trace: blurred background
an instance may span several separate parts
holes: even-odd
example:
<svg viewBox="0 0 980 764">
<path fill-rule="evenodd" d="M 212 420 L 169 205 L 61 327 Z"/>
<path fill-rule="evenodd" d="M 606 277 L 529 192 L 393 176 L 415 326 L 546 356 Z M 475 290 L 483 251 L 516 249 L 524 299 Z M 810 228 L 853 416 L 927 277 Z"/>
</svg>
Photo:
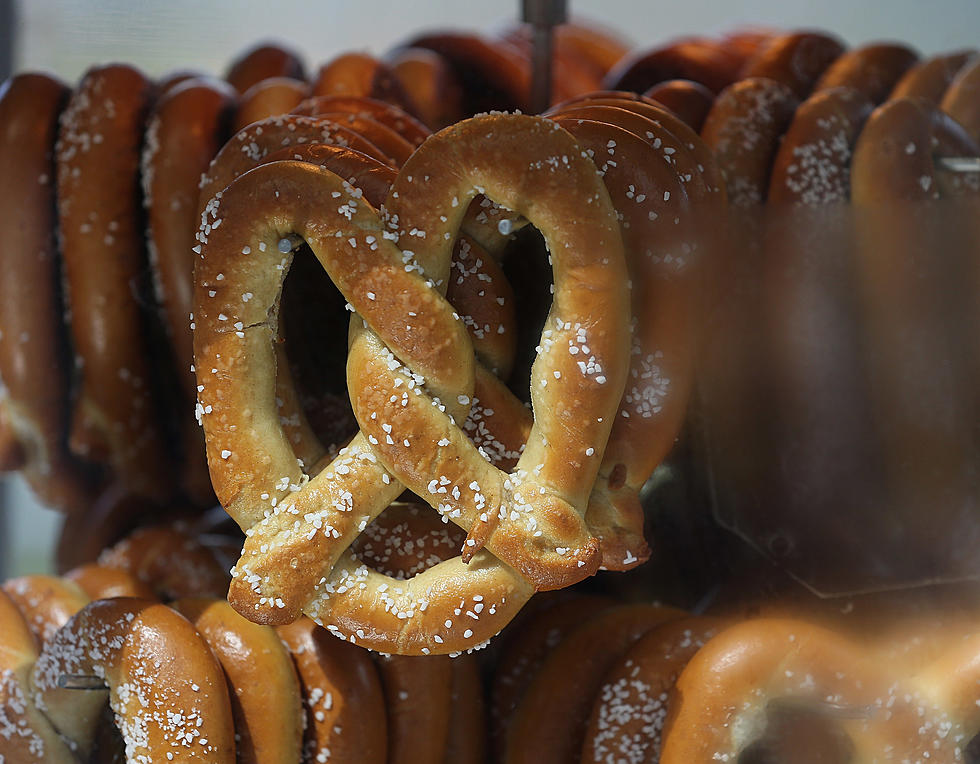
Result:
<svg viewBox="0 0 980 764">
<path fill-rule="evenodd" d="M 71 82 L 93 64 L 114 61 L 131 62 L 153 77 L 180 67 L 221 73 L 236 53 L 262 39 L 282 39 L 304 55 L 310 69 L 345 49 L 380 53 L 422 29 L 456 28 L 488 31 L 514 20 L 519 12 L 519 2 L 465 3 L 447 0 L 422 0 L 417 3 L 322 0 L 318 3 L 258 0 L 169 0 L 165 3 L 128 0 L 0 0 L 0 80 L 12 72 L 34 69 L 49 71 Z M 652 47 L 677 36 L 726 32 L 741 26 L 767 26 L 789 29 L 809 27 L 831 31 L 852 47 L 871 40 L 903 40 L 925 55 L 978 44 L 980 4 L 977 0 L 946 0 L 927 4 L 918 0 L 877 0 L 871 3 L 848 0 L 737 0 L 721 4 L 715 0 L 685 0 L 681 3 L 643 2 L 636 0 L 580 0 L 569 3 L 572 14 L 605 25 L 629 38 L 637 47 Z M 50 550 L 60 516 L 36 506 L 19 478 L 0 480 L 0 576 L 50 571 Z"/>
</svg>

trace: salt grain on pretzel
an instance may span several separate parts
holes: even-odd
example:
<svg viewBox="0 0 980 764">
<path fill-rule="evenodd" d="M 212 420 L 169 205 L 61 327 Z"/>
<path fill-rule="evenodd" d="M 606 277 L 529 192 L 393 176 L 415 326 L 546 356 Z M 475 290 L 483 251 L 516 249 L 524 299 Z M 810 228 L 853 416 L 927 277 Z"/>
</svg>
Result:
<svg viewBox="0 0 980 764">
<path fill-rule="evenodd" d="M 33 699 L 59 732 L 85 757 L 91 750 L 106 692 L 63 689 L 58 682 L 65 675 L 95 676 L 105 681 L 108 688 L 108 699 L 126 746 L 127 761 L 208 762 L 212 764 L 235 763 L 235 737 L 231 710 L 223 671 L 204 641 L 189 622 L 167 606 L 141 600 L 124 598 L 94 602 L 75 615 L 45 646 L 32 671 Z"/>
<path fill-rule="evenodd" d="M 0 590 L 0 756 L 5 761 L 20 764 L 74 764 L 77 760 L 45 716 L 32 701 L 30 676 L 38 654 L 38 647 L 35 638 L 18 609 L 6 594 Z"/>
<path fill-rule="evenodd" d="M 227 678 L 235 731 L 237 761 L 258 764 L 266 762 L 301 762 L 304 723 L 305 719 L 299 682 L 291 656 L 273 628 L 254 624 L 238 615 L 225 600 L 197 599 L 181 599 L 170 606 L 190 621 L 205 640 L 219 662 Z"/>
<path fill-rule="evenodd" d="M 862 93 L 875 104 L 883 102 L 889 95 L 898 81 L 918 60 L 918 54 L 909 46 L 898 43 L 872 43 L 843 53 L 824 71 L 814 88 L 814 92 L 840 87 L 852 88 Z"/>
<path fill-rule="evenodd" d="M 267 191 L 258 192 L 295 221 L 289 226 L 309 242 L 366 323 L 386 335 L 386 344 L 402 358 L 411 359 L 412 373 L 424 377 L 429 391 L 438 396 L 447 413 L 433 407 L 415 379 L 392 368 L 376 335 L 353 323 L 350 379 L 387 379 L 392 393 L 353 388 L 355 411 L 367 432 L 357 436 L 330 468 L 313 477 L 304 489 L 289 491 L 289 485 L 301 486 L 304 478 L 287 450 L 278 451 L 268 467 L 248 479 L 235 466 L 254 447 L 238 438 L 252 429 L 230 428 L 226 412 L 206 417 L 214 476 L 223 503 L 244 527 L 253 526 L 230 596 L 251 618 L 292 619 L 294 610 L 316 585 L 321 593 L 306 608 L 339 631 L 369 644 L 392 646 L 401 650 L 449 651 L 478 643 L 499 629 L 489 623 L 512 615 L 515 604 L 527 598 L 526 583 L 483 551 L 466 566 L 460 559 L 441 564 L 406 583 L 394 583 L 343 556 L 352 536 L 399 493 L 400 488 L 374 460 L 396 461 L 395 471 L 464 528 L 485 522 L 492 531 L 486 547 L 512 560 L 541 587 L 587 575 L 594 549 L 574 507 L 588 495 L 595 469 L 581 445 L 582 461 L 569 460 L 566 448 L 559 461 L 556 446 L 555 420 L 535 429 L 521 460 L 535 468 L 515 485 L 476 455 L 475 448 L 449 420 L 464 415 L 473 384 L 462 327 L 441 307 L 435 291 L 419 291 L 417 267 L 436 282 L 446 282 L 453 231 L 460 225 L 470 199 L 483 188 L 520 212 L 526 203 L 488 171 L 491 162 L 525 184 L 534 176 L 551 185 L 560 177 L 595 189 L 584 193 L 601 224 L 575 233 L 593 242 L 553 241 L 559 311 L 572 311 L 553 318 L 552 345 L 562 347 L 585 328 L 591 356 L 579 364 L 570 352 L 567 362 L 557 357 L 559 375 L 539 371 L 533 380 L 540 410 L 546 387 L 566 389 L 565 404 L 555 412 L 576 422 L 575 438 L 603 440 L 610 415 L 572 414 L 586 388 L 598 393 L 600 410 L 615 393 L 620 335 L 614 317 L 624 306 L 621 261 L 617 261 L 618 229 L 607 216 L 605 189 L 570 141 L 555 163 L 542 163 L 532 144 L 549 136 L 559 144 L 569 140 L 548 124 L 522 117 L 486 117 L 444 133 L 427 153 L 416 152 L 396 180 L 386 206 L 390 219 L 405 227 L 403 245 L 411 243 L 418 267 L 391 247 L 374 213 L 336 177 L 285 162 L 246 175 L 223 192 L 203 234 L 233 262 L 205 257 L 198 266 L 199 295 L 221 288 L 229 296 L 197 303 L 208 311 L 206 330 L 197 332 L 199 359 L 219 354 L 236 369 L 229 381 L 204 374 L 202 402 L 227 404 L 243 394 L 258 394 L 228 384 L 247 367 L 272 356 L 268 324 L 249 318 L 275 301 L 276 283 L 260 285 L 243 280 L 245 263 L 282 261 L 285 230 L 264 232 L 248 245 L 253 258 L 242 259 L 234 215 L 245 177 Z M 445 441 L 438 463 L 419 474 L 409 435 L 424 442 Z M 609 327 L 589 336 L 591 322 L 570 295 L 579 293 L 573 283 L 590 282 L 588 309 L 606 317 L 600 326 Z M 311 527 L 293 539 L 267 543 L 295 512 Z M 560 215 L 565 198 L 549 196 L 552 208 L 531 207 L 550 231 L 553 223 L 573 218 Z M 527 535 L 531 504 L 543 501 L 552 519 Z M 504 145 L 492 158 L 484 152 L 479 157 L 470 154 L 489 130 Z M 352 255 L 374 269 L 356 275 L 339 269 L 333 258 L 342 250 L 349 265 Z M 229 292 L 248 286 L 259 297 L 242 312 Z M 472 624 L 453 620 L 452 611 L 465 606 L 486 612 Z M 407 313 L 407 334 L 399 322 L 386 326 L 385 316 L 398 301 Z M 439 204 L 445 219 L 433 230 L 431 214 L 420 213 L 415 207 Z M 348 213 L 361 230 L 349 240 L 324 233 L 348 228 Z M 583 268 L 590 275 L 581 282 L 563 281 L 564 268 Z M 604 253 L 600 270 L 582 259 L 586 251 Z M 415 176 L 428 185 L 424 203 L 411 188 Z M 330 220 L 311 230 L 307 208 Z M 336 494 L 299 510 L 324 490 Z M 470 168 L 467 176 L 452 173 L 454 161 Z M 501 500 L 518 504 L 497 517 Z M 436 349 L 437 356 L 416 357 L 422 347 Z M 336 208 L 318 197 L 339 194 Z M 363 619 L 373 609 L 371 636 Z M 232 326 L 226 328 L 220 317 L 232 314 Z M 262 452 L 277 441 L 263 438 Z M 564 487 L 552 495 L 547 485 Z"/>
<path fill-rule="evenodd" d="M 80 372 L 80 388 L 75 405 L 70 444 L 74 452 L 105 462 L 132 493 L 153 500 L 161 500 L 173 491 L 170 456 L 164 442 L 153 392 L 154 378 L 146 343 L 148 317 L 142 311 L 139 293 L 144 264 L 144 242 L 138 193 L 140 148 L 152 86 L 139 71 L 119 64 L 88 71 L 63 112 L 57 147 L 58 224 L 64 259 L 72 339 Z"/>
<path fill-rule="evenodd" d="M 8 80 L 0 89 L 0 174 L 6 186 L 0 205 L 0 328 L 0 469 L 20 469 L 43 502 L 64 511 L 79 512 L 85 508 L 94 491 L 94 475 L 88 475 L 84 464 L 68 451 L 70 408 L 70 355 L 59 286 L 60 273 L 55 240 L 55 165 L 53 157 L 58 118 L 69 92 L 62 83 L 42 74 L 23 74 Z"/>
</svg>

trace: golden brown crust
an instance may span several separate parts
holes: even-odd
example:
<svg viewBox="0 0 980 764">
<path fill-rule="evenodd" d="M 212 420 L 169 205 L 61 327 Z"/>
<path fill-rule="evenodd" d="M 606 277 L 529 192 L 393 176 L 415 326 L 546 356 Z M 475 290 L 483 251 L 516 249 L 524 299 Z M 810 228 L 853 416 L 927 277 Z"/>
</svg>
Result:
<svg viewBox="0 0 980 764">
<path fill-rule="evenodd" d="M 274 629 L 249 622 L 236 613 L 224 600 L 196 599 L 181 599 L 170 606 L 189 620 L 205 640 L 219 662 L 227 679 L 236 735 L 236 761 L 240 764 L 261 764 L 265 762 L 300 762 L 303 744 L 304 715 L 300 685 L 292 658 Z"/>
<path fill-rule="evenodd" d="M 271 77 L 258 82 L 242 94 L 232 121 L 232 131 L 236 132 L 250 124 L 270 117 L 289 113 L 310 95 L 310 86 L 306 81 L 287 77 Z"/>
<path fill-rule="evenodd" d="M 70 356 L 61 297 L 59 260 L 55 240 L 55 166 L 53 155 L 59 115 L 69 93 L 64 84 L 43 74 L 21 74 L 0 86 L 0 172 L 6 189 L 0 201 L 0 274 L 0 378 L 6 389 L 0 393 L 0 469 L 22 469 L 29 484 L 43 502 L 68 513 L 82 511 L 95 493 L 95 476 L 67 449 L 72 397 L 70 387 Z"/>
<path fill-rule="evenodd" d="M 76 745 L 83 756 L 91 750 L 106 692 L 60 689 L 58 678 L 65 674 L 103 677 L 108 687 L 108 698 L 127 747 L 127 757 L 132 760 L 163 761 L 205 761 L 211 764 L 235 764 L 234 728 L 224 675 L 204 640 L 187 620 L 166 606 L 142 600 L 124 598 L 94 602 L 78 613 L 45 646 L 32 672 L 36 703 L 62 735 Z"/>
<path fill-rule="evenodd" d="M 314 116 L 326 112 L 341 112 L 369 118 L 388 126 L 415 146 L 419 145 L 432 133 L 427 127 L 410 114 L 392 104 L 369 98 L 346 96 L 317 96 L 306 100 L 295 108 L 291 113 L 303 116 Z"/>
<path fill-rule="evenodd" d="M 682 616 L 683 612 L 670 608 L 648 605 L 633 605 L 614 608 L 604 611 L 572 632 L 548 655 L 530 684 L 512 719 L 504 761 L 508 764 L 539 762 L 558 762 L 572 760 L 581 749 L 585 726 L 590 714 L 593 700 L 605 674 L 618 658 L 641 636 L 659 624 Z"/>
<path fill-rule="evenodd" d="M 909 69 L 897 83 L 888 98 L 893 99 L 908 97 L 921 98 L 938 105 L 961 68 L 977 54 L 977 50 L 969 49 L 939 55 L 925 59 Z"/>
<path fill-rule="evenodd" d="M 144 267 L 144 241 L 138 195 L 140 151 L 146 112 L 151 98 L 151 83 L 137 70 L 119 64 L 90 70 L 73 94 L 62 117 L 57 147 L 59 222 L 71 319 L 71 333 L 80 371 L 80 385 L 71 432 L 71 447 L 76 453 L 106 461 L 117 479 L 136 495 L 158 501 L 172 493 L 171 460 L 164 441 L 153 391 L 153 374 L 146 346 L 148 319 L 143 313 L 138 294 Z"/>
<path fill-rule="evenodd" d="M 301 57 L 295 52 L 279 44 L 262 44 L 244 51 L 230 66 L 225 79 L 240 93 L 244 93 L 254 85 L 263 80 L 274 77 L 288 77 L 300 80 L 305 79 L 304 66 Z"/>
<path fill-rule="evenodd" d="M 411 105 L 405 92 L 391 67 L 385 62 L 365 53 L 349 52 L 338 56 L 322 66 L 312 81 L 311 96 L 338 96 L 370 98 L 393 104 L 407 110 Z"/>
<path fill-rule="evenodd" d="M 89 563 L 72 569 L 65 573 L 63 578 L 77 585 L 91 600 L 106 599 L 117 597 L 130 597 L 153 600 L 156 596 L 152 589 L 125 570 Z"/>
<path fill-rule="evenodd" d="M 822 33 L 806 32 L 797 32 L 774 37 L 762 46 L 756 55 L 748 61 L 739 75 L 741 79 L 756 78 L 766 78 L 785 84 L 802 100 L 808 96 L 823 73 L 846 49 L 837 38 Z"/>
<path fill-rule="evenodd" d="M 729 203 L 734 206 L 747 207 L 762 203 L 766 199 L 771 168 L 779 145 L 779 140 L 792 118 L 798 103 L 797 98 L 790 87 L 774 80 L 755 78 L 741 80 L 719 94 L 702 128 L 701 136 L 704 142 L 713 153 L 726 181 Z"/>
<path fill-rule="evenodd" d="M 487 726 L 483 684 L 481 680 L 479 663 L 474 655 L 461 655 L 451 660 L 451 670 L 452 674 L 449 729 L 447 743 L 443 761 L 447 764 L 483 764 L 488 758 Z"/>
<path fill-rule="evenodd" d="M 4 592 L 0 590 L 0 731 L 0 756 L 6 761 L 22 764 L 75 764 L 76 759 L 42 712 L 32 702 L 30 676 L 38 654 L 38 648 L 31 630 L 14 603 Z"/>
<path fill-rule="evenodd" d="M 440 762 L 445 758 L 449 736 L 449 727 L 452 715 L 452 659 L 447 656 L 412 656 L 392 655 L 379 657 L 376 661 L 385 696 L 388 728 L 389 764 L 412 764 L 416 762 Z"/>
<path fill-rule="evenodd" d="M 799 106 L 782 140 L 774 161 L 768 189 L 768 202 L 773 203 L 799 203 L 811 205 L 846 203 L 850 196 L 850 167 L 853 148 L 873 106 L 872 102 L 860 91 L 848 88 L 837 88 L 817 92 Z"/>
<path fill-rule="evenodd" d="M 975 140 L 980 141 L 980 56 L 976 56 L 962 67 L 947 89 L 943 97 L 940 108 L 963 126 Z"/>
<path fill-rule="evenodd" d="M 336 638 L 304 616 L 294 623 L 276 629 L 290 651 L 297 667 L 307 711 L 307 719 L 303 761 L 315 762 L 319 759 L 326 759 L 337 764 L 386 764 L 388 752 L 388 742 L 384 696 L 377 670 L 367 652 Z"/>
<path fill-rule="evenodd" d="M 30 575 L 7 580 L 0 587 L 14 603 L 20 611 L 40 646 L 48 642 L 61 627 L 77 612 L 87 605 L 90 599 L 77 585 L 56 577 L 41 575 Z"/>
<path fill-rule="evenodd" d="M 644 93 L 644 96 L 656 102 L 675 114 L 696 132 L 700 132 L 701 128 L 714 101 L 714 94 L 702 84 L 689 80 L 675 79 L 666 81 L 652 87 Z"/>
<path fill-rule="evenodd" d="M 424 49 L 402 48 L 387 58 L 394 75 L 402 86 L 411 102 L 413 110 L 425 124 L 434 129 L 439 129 L 462 119 L 462 90 L 460 82 L 446 60 L 434 51 Z"/>
<path fill-rule="evenodd" d="M 843 53 L 824 71 L 814 88 L 814 92 L 841 87 L 853 88 L 866 96 L 875 105 L 884 101 L 889 95 L 898 81 L 918 60 L 918 55 L 911 47 L 898 43 L 872 43 Z"/>
<path fill-rule="evenodd" d="M 687 38 L 653 50 L 637 50 L 620 60 L 606 76 L 602 85 L 605 90 L 643 92 L 664 81 L 678 79 L 691 80 L 701 84 L 716 94 L 735 81 L 743 64 L 743 59 L 718 42 L 707 38 Z"/>
</svg>

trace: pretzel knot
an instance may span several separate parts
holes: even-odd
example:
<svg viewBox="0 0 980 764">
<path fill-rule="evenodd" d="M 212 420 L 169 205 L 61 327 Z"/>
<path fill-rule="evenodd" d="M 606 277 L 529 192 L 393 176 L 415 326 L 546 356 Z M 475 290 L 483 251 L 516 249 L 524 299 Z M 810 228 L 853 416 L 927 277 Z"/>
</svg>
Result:
<svg viewBox="0 0 980 764">
<path fill-rule="evenodd" d="M 407 654 L 454 652 L 479 646 L 509 621 L 534 590 L 561 588 L 594 573 L 599 563 L 599 545 L 583 518 L 624 384 L 629 348 L 628 290 L 621 235 L 615 211 L 597 169 L 572 136 L 548 120 L 516 115 L 494 115 L 465 121 L 430 138 L 402 167 L 379 214 L 350 182 L 316 166 L 289 161 L 266 164 L 240 176 L 206 206 L 201 233 L 202 249 L 196 272 L 195 350 L 200 402 L 213 482 L 222 505 L 248 533 L 240 561 L 234 569 L 228 600 L 245 616 L 260 623 L 287 624 L 304 612 L 338 635 L 374 649 Z M 479 369 L 464 324 L 444 297 L 454 243 L 470 202 L 479 194 L 526 217 L 546 237 L 553 263 L 556 291 L 531 378 L 535 420 L 515 469 L 507 474 L 491 464 L 462 431 Z M 284 434 L 275 402 L 278 302 L 294 248 L 305 241 L 351 306 L 347 384 L 360 431 L 319 473 L 308 474 Z M 353 540 L 407 487 L 469 533 L 465 556 L 444 561 L 406 581 L 389 578 L 361 563 L 349 550 Z"/>
</svg>

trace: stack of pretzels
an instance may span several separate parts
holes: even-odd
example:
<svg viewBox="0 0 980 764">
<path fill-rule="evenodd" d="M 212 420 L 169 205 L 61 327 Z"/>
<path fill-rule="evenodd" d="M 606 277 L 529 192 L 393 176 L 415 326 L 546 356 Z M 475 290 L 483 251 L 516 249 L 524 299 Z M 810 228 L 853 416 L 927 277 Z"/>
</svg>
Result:
<svg viewBox="0 0 980 764">
<path fill-rule="evenodd" d="M 588 582 L 600 570 L 629 572 L 651 558 L 640 492 L 686 430 L 691 399 L 715 441 L 735 445 L 711 477 L 741 500 L 766 485 L 770 500 L 723 521 L 748 536 L 777 536 L 791 552 L 811 540 L 790 531 L 804 504 L 784 489 L 782 455 L 757 464 L 772 433 L 811 425 L 756 416 L 791 391 L 834 419 L 835 388 L 812 380 L 823 349 L 806 343 L 815 296 L 801 277 L 820 251 L 844 251 L 868 304 L 872 375 L 900 380 L 874 413 L 898 434 L 881 458 L 895 495 L 860 494 L 868 503 L 895 502 L 909 517 L 935 498 L 906 468 L 919 462 L 952 507 L 975 488 L 964 462 L 975 454 L 980 354 L 973 353 L 925 394 L 904 371 L 910 362 L 946 368 L 948 358 L 931 348 L 909 361 L 893 325 L 913 331 L 933 318 L 916 291 L 916 258 L 884 258 L 922 233 L 902 215 L 944 203 L 959 209 L 957 236 L 974 237 L 980 178 L 944 170 L 941 157 L 980 158 L 979 57 L 963 52 L 922 61 L 904 44 L 876 44 L 850 51 L 828 34 L 758 30 L 631 53 L 615 35 L 571 24 L 557 32 L 552 108 L 528 116 L 530 35 L 516 27 L 492 36 L 421 34 L 383 58 L 345 53 L 307 79 L 301 59 L 284 47 L 260 46 L 235 62 L 223 80 L 183 71 L 154 82 L 125 64 L 92 68 L 73 91 L 47 75 L 19 74 L 0 89 L 0 270 L 0 469 L 21 471 L 42 500 L 67 514 L 56 561 L 66 577 L 11 580 L 0 597 L 0 761 L 146 760 L 264 761 L 483 761 L 488 740 L 502 761 L 781 761 L 781 734 L 825 733 L 859 760 L 959 760 L 977 730 L 971 609 L 942 639 L 954 657 L 915 647 L 936 633 L 890 614 L 868 631 L 801 615 L 747 621 L 720 597 L 717 617 L 587 595 L 532 595 Z M 837 441 L 796 454 L 800 471 L 836 476 Z M 920 412 L 940 398 L 963 404 L 945 423 L 925 426 Z M 975 248 L 951 258 L 956 277 L 976 283 Z M 627 579 L 632 598 L 648 600 L 655 585 L 640 571 Z M 844 550 L 854 534 L 845 519 L 822 525 Z M 862 341 L 832 326 L 830 336 L 858 358 Z M 493 676 L 487 728 L 478 659 Z M 690 583 L 668 600 L 686 606 L 706 595 Z M 898 677 L 881 671 L 880 657 L 901 655 Z M 980 316 L 980 299 L 957 293 L 968 316 Z M 827 555 L 812 575 L 821 583 L 836 574 Z M 472 657 L 515 618 L 500 646 Z"/>
</svg>

